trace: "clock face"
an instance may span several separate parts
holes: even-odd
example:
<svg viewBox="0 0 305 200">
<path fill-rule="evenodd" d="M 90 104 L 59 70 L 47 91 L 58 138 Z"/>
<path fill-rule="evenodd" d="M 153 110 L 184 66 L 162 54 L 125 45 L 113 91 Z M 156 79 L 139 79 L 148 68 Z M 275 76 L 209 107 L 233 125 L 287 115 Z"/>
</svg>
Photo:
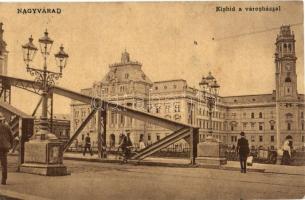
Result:
<svg viewBox="0 0 305 200">
<path fill-rule="evenodd" d="M 286 66 L 286 70 L 289 71 L 290 71 L 292 67 L 290 66 L 292 65 L 288 64 Z"/>
</svg>

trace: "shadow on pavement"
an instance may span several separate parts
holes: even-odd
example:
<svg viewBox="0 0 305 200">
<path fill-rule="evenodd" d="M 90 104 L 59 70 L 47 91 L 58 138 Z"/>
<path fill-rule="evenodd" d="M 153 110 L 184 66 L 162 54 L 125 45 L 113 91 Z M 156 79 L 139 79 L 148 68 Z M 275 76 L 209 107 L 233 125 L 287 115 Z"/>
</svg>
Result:
<svg viewBox="0 0 305 200">
<path fill-rule="evenodd" d="M 0 194 L 0 200 L 21 200 L 23 199 L 11 197 L 3 195 Z"/>
</svg>

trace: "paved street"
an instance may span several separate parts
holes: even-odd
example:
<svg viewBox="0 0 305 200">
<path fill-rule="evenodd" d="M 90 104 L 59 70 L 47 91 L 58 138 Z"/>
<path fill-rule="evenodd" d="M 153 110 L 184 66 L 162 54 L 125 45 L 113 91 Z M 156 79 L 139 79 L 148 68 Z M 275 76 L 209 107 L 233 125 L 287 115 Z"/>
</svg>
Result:
<svg viewBox="0 0 305 200">
<path fill-rule="evenodd" d="M 16 165 L 10 163 L 10 171 L 8 185 L 4 186 L 0 186 L 0 194 L 12 197 L 24 199 L 112 199 L 242 199 L 276 199 L 281 198 L 298 199 L 303 198 L 305 185 L 304 176 L 295 175 L 264 173 L 250 172 L 246 174 L 242 174 L 237 171 L 222 170 L 198 168 L 182 168 L 156 167 L 98 163 L 94 162 L 76 161 L 65 161 L 65 162 L 72 174 L 70 176 L 58 177 L 49 177 L 13 172 Z M 10 157 L 11 163 L 14 158 Z"/>
</svg>

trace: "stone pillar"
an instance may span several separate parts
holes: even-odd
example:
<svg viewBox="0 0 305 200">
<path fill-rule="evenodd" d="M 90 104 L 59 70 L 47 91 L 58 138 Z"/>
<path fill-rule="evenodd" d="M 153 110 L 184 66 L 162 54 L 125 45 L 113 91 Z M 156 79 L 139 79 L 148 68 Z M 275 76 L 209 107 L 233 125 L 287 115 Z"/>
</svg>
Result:
<svg viewBox="0 0 305 200">
<path fill-rule="evenodd" d="M 42 175 L 51 176 L 58 176 L 67 175 L 67 168 L 63 164 L 63 154 L 62 156 L 63 148 L 62 143 L 57 141 L 45 140 L 39 140 L 35 139 L 25 143 L 25 147 L 24 162 L 21 166 L 20 171 L 22 172 Z"/>
<path fill-rule="evenodd" d="M 225 149 L 224 145 L 220 141 L 210 138 L 205 141 L 198 144 L 197 147 L 197 154 L 196 163 L 200 165 L 211 166 L 218 166 L 222 165 L 227 164 L 227 160 L 225 154 Z"/>
</svg>

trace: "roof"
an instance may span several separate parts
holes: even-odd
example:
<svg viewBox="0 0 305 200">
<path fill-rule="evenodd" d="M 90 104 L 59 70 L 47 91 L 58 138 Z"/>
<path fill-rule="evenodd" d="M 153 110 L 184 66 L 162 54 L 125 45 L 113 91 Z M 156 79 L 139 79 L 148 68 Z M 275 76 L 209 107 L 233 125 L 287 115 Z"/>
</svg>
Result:
<svg viewBox="0 0 305 200">
<path fill-rule="evenodd" d="M 268 103 L 275 101 L 275 95 L 273 94 L 260 94 L 256 95 L 248 95 L 232 96 L 220 97 L 222 101 L 222 102 L 226 103 L 241 104 L 257 103 L 270 102 Z"/>
<path fill-rule="evenodd" d="M 174 82 L 181 81 L 186 82 L 186 80 L 182 79 L 174 79 L 170 80 L 166 80 L 153 82 L 155 84 L 169 82 Z"/>
<path fill-rule="evenodd" d="M 145 74 L 142 70 L 142 64 L 136 61 L 131 61 L 129 57 L 129 54 L 125 51 L 122 55 L 121 61 L 120 63 L 116 63 L 109 66 L 110 70 L 104 77 L 101 82 L 103 83 L 101 84 L 107 84 L 115 82 L 126 82 L 130 81 L 139 82 L 143 82 L 148 84 L 152 84 L 152 82 Z"/>
</svg>

